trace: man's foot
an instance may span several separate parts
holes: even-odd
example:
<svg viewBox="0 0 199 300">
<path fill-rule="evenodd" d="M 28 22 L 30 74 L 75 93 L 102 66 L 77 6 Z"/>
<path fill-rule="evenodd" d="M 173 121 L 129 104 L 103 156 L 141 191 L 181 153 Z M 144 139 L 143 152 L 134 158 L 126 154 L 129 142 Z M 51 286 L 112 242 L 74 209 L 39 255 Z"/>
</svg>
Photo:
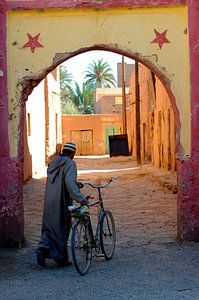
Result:
<svg viewBox="0 0 199 300">
<path fill-rule="evenodd" d="M 46 260 L 44 254 L 42 250 L 37 250 L 36 253 L 37 259 L 37 263 L 42 267 L 46 267 Z"/>
<path fill-rule="evenodd" d="M 65 267 L 73 265 L 71 264 L 73 263 L 67 260 L 59 260 L 61 261 L 55 260 L 56 264 L 57 262 L 58 267 Z"/>
</svg>

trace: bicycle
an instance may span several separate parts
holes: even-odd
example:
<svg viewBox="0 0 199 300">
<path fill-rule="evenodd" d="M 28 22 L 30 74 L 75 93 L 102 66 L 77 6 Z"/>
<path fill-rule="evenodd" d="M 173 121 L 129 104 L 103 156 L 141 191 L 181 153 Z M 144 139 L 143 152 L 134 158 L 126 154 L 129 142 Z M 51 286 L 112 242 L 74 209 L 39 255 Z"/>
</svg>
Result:
<svg viewBox="0 0 199 300">
<path fill-rule="evenodd" d="M 90 266 L 91 262 L 94 257 L 103 257 L 107 260 L 112 259 L 114 253 L 116 240 L 116 234 L 114 218 L 110 210 L 105 210 L 101 193 L 101 189 L 107 187 L 111 182 L 116 180 L 117 178 L 113 177 L 104 184 L 97 186 L 90 182 L 84 182 L 83 185 L 88 185 L 98 190 L 98 200 L 94 202 L 89 204 L 89 208 L 98 205 L 99 208 L 98 213 L 98 220 L 96 230 L 94 235 L 93 228 L 90 216 L 88 207 L 84 206 L 76 208 L 71 211 L 71 214 L 74 220 L 72 228 L 71 246 L 71 250 L 73 262 L 76 269 L 81 275 L 85 275 L 87 273 Z M 87 199 L 91 198 L 89 195 Z"/>
</svg>

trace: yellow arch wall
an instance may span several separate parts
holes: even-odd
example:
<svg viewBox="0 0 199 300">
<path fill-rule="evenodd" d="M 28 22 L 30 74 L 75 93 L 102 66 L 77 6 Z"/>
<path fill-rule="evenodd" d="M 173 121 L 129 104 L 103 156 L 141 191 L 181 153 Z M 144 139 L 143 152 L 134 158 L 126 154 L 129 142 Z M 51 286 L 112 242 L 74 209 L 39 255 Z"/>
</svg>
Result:
<svg viewBox="0 0 199 300">
<path fill-rule="evenodd" d="M 171 89 L 176 99 L 176 103 L 179 111 L 181 125 L 180 142 L 185 156 L 190 154 L 190 93 L 189 70 L 189 53 L 187 27 L 187 7 L 182 7 L 142 8 L 122 9 L 124 8 L 98 10 L 88 9 L 69 9 L 53 10 L 10 12 L 8 16 L 8 74 L 9 108 L 10 117 L 9 126 L 9 132 L 11 156 L 17 156 L 17 147 L 19 136 L 18 132 L 21 104 L 21 89 L 20 84 L 26 76 L 39 76 L 44 69 L 53 65 L 53 59 L 57 53 L 64 53 L 73 52 L 86 47 L 91 47 L 95 45 L 106 45 L 113 48 L 126 51 L 130 54 L 149 61 L 162 73 L 169 79 Z M 23 47 L 28 41 L 27 33 L 31 34 L 33 37 L 40 33 L 38 40 L 43 47 L 36 48 L 33 53 L 30 47 Z M 167 30 L 166 37 L 170 42 L 163 45 L 161 49 L 157 43 L 151 43 L 155 38 L 155 34 L 154 29 L 161 33 Z"/>
</svg>

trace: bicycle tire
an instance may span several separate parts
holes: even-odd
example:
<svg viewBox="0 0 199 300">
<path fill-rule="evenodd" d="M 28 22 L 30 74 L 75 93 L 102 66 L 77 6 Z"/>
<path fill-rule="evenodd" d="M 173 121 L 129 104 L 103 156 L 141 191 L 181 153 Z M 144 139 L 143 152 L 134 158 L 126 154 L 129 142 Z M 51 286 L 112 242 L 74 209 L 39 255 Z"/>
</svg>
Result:
<svg viewBox="0 0 199 300">
<path fill-rule="evenodd" d="M 102 215 L 100 222 L 100 243 L 102 252 L 104 255 L 106 260 L 108 260 L 112 259 L 115 250 L 116 236 L 115 224 L 114 219 L 112 213 L 109 211 L 105 211 Z"/>
<path fill-rule="evenodd" d="M 88 226 L 84 220 L 79 220 L 74 226 L 72 230 L 71 245 L 71 250 L 73 262 L 76 269 L 81 275 L 85 275 L 88 271 L 91 262 L 92 256 L 92 252 L 91 241 L 88 229 Z"/>
</svg>

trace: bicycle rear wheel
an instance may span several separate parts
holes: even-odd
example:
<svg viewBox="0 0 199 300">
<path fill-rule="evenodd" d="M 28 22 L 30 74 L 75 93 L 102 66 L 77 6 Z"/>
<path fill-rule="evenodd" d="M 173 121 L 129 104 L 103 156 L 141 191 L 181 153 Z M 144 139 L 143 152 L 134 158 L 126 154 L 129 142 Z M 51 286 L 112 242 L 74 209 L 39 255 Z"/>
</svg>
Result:
<svg viewBox="0 0 199 300">
<path fill-rule="evenodd" d="M 106 260 L 110 260 L 113 256 L 115 248 L 116 239 L 116 235 L 114 219 L 112 213 L 109 211 L 105 211 L 102 216 L 101 218 L 100 225 L 100 241 L 102 253 L 104 254 Z"/>
<path fill-rule="evenodd" d="M 74 225 L 72 232 L 71 245 L 71 250 L 73 262 L 76 269 L 81 275 L 85 275 L 88 271 L 91 261 L 92 257 L 92 253 L 91 240 L 89 235 L 89 231 L 88 226 L 85 221 L 81 220 Z"/>
</svg>

